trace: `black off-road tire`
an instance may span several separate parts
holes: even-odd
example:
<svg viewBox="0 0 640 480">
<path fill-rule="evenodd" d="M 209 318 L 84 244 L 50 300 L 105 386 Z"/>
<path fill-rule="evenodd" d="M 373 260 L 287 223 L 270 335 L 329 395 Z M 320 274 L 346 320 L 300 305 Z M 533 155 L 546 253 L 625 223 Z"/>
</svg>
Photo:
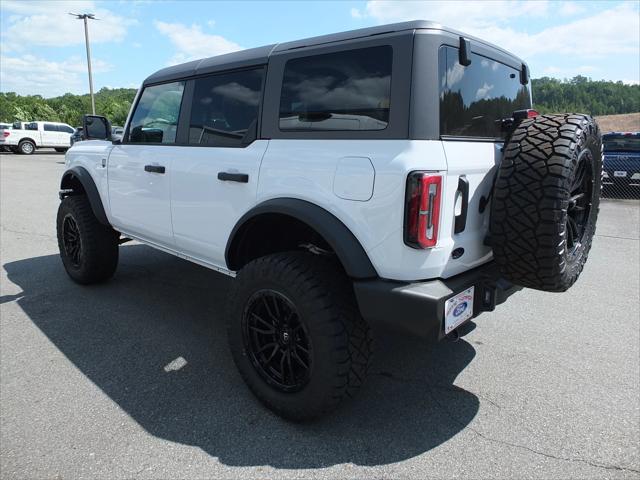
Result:
<svg viewBox="0 0 640 480">
<path fill-rule="evenodd" d="M 490 239 L 495 259 L 503 274 L 514 283 L 525 287 L 554 292 L 564 291 L 573 285 L 579 276 L 587 259 L 595 230 L 600 198 L 602 160 L 600 131 L 595 121 L 587 115 L 575 114 L 544 115 L 522 121 L 507 142 L 494 188 L 491 212 Z M 580 183 L 583 172 L 591 176 Z M 584 190 L 582 197 L 576 194 Z"/>
<path fill-rule="evenodd" d="M 87 197 L 83 195 L 75 195 L 64 198 L 60 204 L 57 216 L 57 237 L 61 258 L 66 271 L 73 280 L 80 284 L 92 284 L 102 282 L 112 277 L 117 267 L 119 254 L 119 233 L 111 228 L 100 223 L 95 216 Z M 74 258 L 69 233 L 73 228 L 74 223 L 77 231 L 75 235 L 79 240 L 79 255 Z"/>
<path fill-rule="evenodd" d="M 249 263 L 239 272 L 233 285 L 228 308 L 228 335 L 232 355 L 241 375 L 250 389 L 261 402 L 281 417 L 294 421 L 310 420 L 334 409 L 342 400 L 355 394 L 364 382 L 372 359 L 373 341 L 370 328 L 360 315 L 354 296 L 352 284 L 338 263 L 334 260 L 304 252 L 289 252 L 265 256 Z M 262 291 L 275 291 L 289 299 L 296 308 L 310 340 L 311 365 L 308 383 L 296 391 L 283 391 L 269 382 L 254 363 L 247 338 L 245 318 L 250 299 Z"/>
<path fill-rule="evenodd" d="M 35 145 L 32 141 L 28 140 L 23 140 L 19 142 L 18 147 L 18 153 L 28 155 L 30 155 L 34 153 L 36 149 Z"/>
</svg>

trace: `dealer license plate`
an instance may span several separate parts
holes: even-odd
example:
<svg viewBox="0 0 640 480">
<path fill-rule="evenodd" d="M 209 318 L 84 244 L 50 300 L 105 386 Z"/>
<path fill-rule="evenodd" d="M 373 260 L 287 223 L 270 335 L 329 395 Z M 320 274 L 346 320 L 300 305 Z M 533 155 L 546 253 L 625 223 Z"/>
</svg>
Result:
<svg viewBox="0 0 640 480">
<path fill-rule="evenodd" d="M 627 172 L 625 171 L 614 171 L 614 176 L 617 177 L 625 177 L 627 176 Z"/>
<path fill-rule="evenodd" d="M 474 290 L 473 286 L 452 297 L 445 302 L 445 334 L 448 334 L 460 325 L 473 316 Z"/>
</svg>

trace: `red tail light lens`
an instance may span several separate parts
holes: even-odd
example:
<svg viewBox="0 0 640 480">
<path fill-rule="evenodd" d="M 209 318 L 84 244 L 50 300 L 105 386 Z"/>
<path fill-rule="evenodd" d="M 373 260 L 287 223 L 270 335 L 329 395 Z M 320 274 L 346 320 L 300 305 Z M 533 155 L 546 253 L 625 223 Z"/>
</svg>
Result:
<svg viewBox="0 0 640 480">
<path fill-rule="evenodd" d="M 3 130 L 3 137 L 7 137 L 11 134 L 10 133 L 8 130 Z"/>
<path fill-rule="evenodd" d="M 527 118 L 534 118 L 538 116 L 539 114 L 540 113 L 535 110 L 531 109 L 528 109 L 527 112 Z"/>
<path fill-rule="evenodd" d="M 412 172 L 407 179 L 405 214 L 405 243 L 414 248 L 424 249 L 436 246 L 438 239 L 442 185 L 442 176 L 423 172 Z"/>
</svg>

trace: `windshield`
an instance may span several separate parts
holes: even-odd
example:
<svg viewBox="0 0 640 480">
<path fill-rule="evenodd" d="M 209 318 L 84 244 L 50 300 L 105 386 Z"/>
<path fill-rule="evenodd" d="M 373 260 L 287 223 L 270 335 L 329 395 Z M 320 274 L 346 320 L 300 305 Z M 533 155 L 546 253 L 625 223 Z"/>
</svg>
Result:
<svg viewBox="0 0 640 480">
<path fill-rule="evenodd" d="M 640 135 L 614 135 L 616 136 L 605 135 L 603 138 L 604 150 L 605 152 L 618 151 L 625 151 L 640 152 Z"/>
</svg>

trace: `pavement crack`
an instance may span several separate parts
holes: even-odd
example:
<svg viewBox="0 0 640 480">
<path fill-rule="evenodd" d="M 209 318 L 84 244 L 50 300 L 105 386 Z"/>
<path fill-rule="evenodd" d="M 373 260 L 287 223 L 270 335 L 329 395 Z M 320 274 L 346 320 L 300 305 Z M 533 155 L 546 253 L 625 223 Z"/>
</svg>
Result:
<svg viewBox="0 0 640 480">
<path fill-rule="evenodd" d="M 433 386 L 426 382 L 429 393 L 433 401 L 453 422 L 458 424 L 464 429 L 469 430 L 479 437 L 487 441 L 498 444 L 527 451 L 536 455 L 561 461 L 577 463 L 582 463 L 597 468 L 608 470 L 625 471 L 629 472 L 640 473 L 639 469 L 630 468 L 617 465 L 606 464 L 587 459 L 561 456 L 534 449 L 525 445 L 510 442 L 498 439 L 488 436 L 475 428 L 464 424 L 457 419 L 454 415 L 452 415 L 448 408 L 440 402 L 434 393 L 433 389 L 439 387 Z"/>
</svg>

